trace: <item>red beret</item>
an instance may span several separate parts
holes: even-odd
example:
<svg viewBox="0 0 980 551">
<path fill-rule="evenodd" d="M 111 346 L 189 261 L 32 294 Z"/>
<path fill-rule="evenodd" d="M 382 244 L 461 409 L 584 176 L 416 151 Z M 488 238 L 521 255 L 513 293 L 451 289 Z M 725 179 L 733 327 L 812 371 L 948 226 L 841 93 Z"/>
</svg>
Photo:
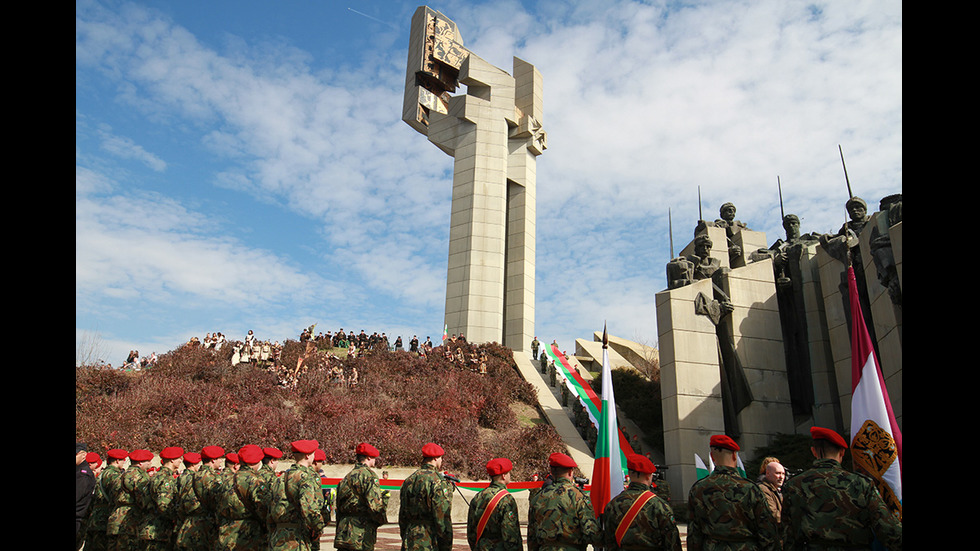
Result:
<svg viewBox="0 0 980 551">
<path fill-rule="evenodd" d="M 283 454 L 279 449 L 271 447 L 261 448 L 265 456 L 271 458 L 278 459 L 282 458 Z"/>
<path fill-rule="evenodd" d="M 192 464 L 196 464 L 201 462 L 201 454 L 194 452 L 188 452 L 183 455 L 183 459 L 185 463 Z"/>
<path fill-rule="evenodd" d="M 216 459 L 224 456 L 224 451 L 222 447 L 216 446 L 206 446 L 201 452 L 202 457 L 208 459 Z"/>
<path fill-rule="evenodd" d="M 241 448 L 238 453 L 240 460 L 247 464 L 255 464 L 261 462 L 265 454 L 259 446 L 252 444 L 248 444 Z"/>
<path fill-rule="evenodd" d="M 426 443 L 422 448 L 422 453 L 424 457 L 431 458 L 440 457 L 445 454 L 444 450 L 438 445 L 434 443 Z"/>
<path fill-rule="evenodd" d="M 513 467 L 512 462 L 506 458 L 493 458 L 486 465 L 486 471 L 489 476 L 495 476 L 504 474 L 511 471 Z"/>
<path fill-rule="evenodd" d="M 317 461 L 324 461 L 326 460 L 326 456 L 324 451 L 323 450 L 318 448 L 314 452 L 314 460 Z"/>
<path fill-rule="evenodd" d="M 136 462 L 151 461 L 154 457 L 153 453 L 147 450 L 139 449 L 132 451 L 129 455 L 130 460 Z"/>
<path fill-rule="evenodd" d="M 714 447 L 726 449 L 733 451 L 739 451 L 740 448 L 736 442 L 726 435 L 714 435 L 710 437 L 710 447 Z"/>
<path fill-rule="evenodd" d="M 167 460 L 179 458 L 183 455 L 184 451 L 181 447 L 168 447 L 161 450 L 160 455 L 161 459 Z"/>
<path fill-rule="evenodd" d="M 573 468 L 578 466 L 571 457 L 565 454 L 561 453 L 552 453 L 549 457 L 549 465 L 553 467 L 558 467 Z"/>
<path fill-rule="evenodd" d="M 656 467 L 649 458 L 638 454 L 633 454 L 628 457 L 627 462 L 627 466 L 628 470 L 643 473 L 652 473 L 656 472 Z"/>
<path fill-rule="evenodd" d="M 234 464 L 238 464 L 239 462 L 239 458 L 237 453 L 231 452 L 225 455 L 225 460 Z"/>
<path fill-rule="evenodd" d="M 298 440 L 291 443 L 291 447 L 292 451 L 297 453 L 306 454 L 314 453 L 319 446 L 317 440 Z"/>
<path fill-rule="evenodd" d="M 830 429 L 813 426 L 810 430 L 811 435 L 814 440 L 826 440 L 840 448 L 846 449 L 848 446 L 845 440 L 836 432 Z"/>
<path fill-rule="evenodd" d="M 380 453 L 378 449 L 372 445 L 367 443 L 361 443 L 356 446 L 355 451 L 356 455 L 371 457 L 379 457 Z"/>
<path fill-rule="evenodd" d="M 85 461 L 90 464 L 94 463 L 96 466 L 101 465 L 102 461 L 100 455 L 95 452 L 90 452 L 86 454 Z"/>
<path fill-rule="evenodd" d="M 115 448 L 117 449 L 112 449 L 108 450 L 107 454 L 109 458 L 114 459 L 125 459 L 129 456 L 127 450 Z"/>
</svg>

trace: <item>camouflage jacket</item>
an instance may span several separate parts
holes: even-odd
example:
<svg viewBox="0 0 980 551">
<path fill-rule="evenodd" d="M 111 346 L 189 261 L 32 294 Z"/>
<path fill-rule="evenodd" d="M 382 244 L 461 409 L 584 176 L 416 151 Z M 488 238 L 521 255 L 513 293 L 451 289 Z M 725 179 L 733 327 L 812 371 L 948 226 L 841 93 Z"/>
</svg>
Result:
<svg viewBox="0 0 980 551">
<path fill-rule="evenodd" d="M 268 541 L 265 522 L 266 516 L 266 495 L 264 481 L 254 469 L 243 467 L 227 480 L 223 485 L 223 490 L 219 499 L 217 508 L 218 520 L 218 540 L 220 549 L 261 549 Z"/>
<path fill-rule="evenodd" d="M 107 533 L 111 535 L 120 534 L 134 536 L 136 535 L 142 520 L 141 495 L 144 487 L 149 481 L 149 475 L 145 470 L 136 465 L 130 465 L 119 478 L 119 491 L 115 495 L 115 506 L 107 522 Z"/>
<path fill-rule="evenodd" d="M 310 541 L 318 539 L 324 528 L 325 524 L 322 516 L 323 500 L 322 486 L 320 477 L 311 467 L 294 464 L 276 480 L 268 496 L 268 524 L 272 537 L 272 547 L 282 547 L 286 541 Z"/>
<path fill-rule="evenodd" d="M 777 529 L 763 493 L 755 483 L 743 478 L 734 467 L 717 466 L 711 474 L 695 483 L 690 490 L 688 502 L 690 519 L 688 527 L 687 546 L 688 551 L 710 550 L 731 550 L 742 551 L 778 549 Z"/>
<path fill-rule="evenodd" d="M 432 465 L 426 464 L 409 476 L 403 483 L 400 493 L 399 528 L 402 541 L 401 551 L 451 551 L 453 538 L 451 519 L 451 511 L 453 486 L 440 475 Z"/>
<path fill-rule="evenodd" d="M 812 468 L 788 480 L 783 487 L 782 523 L 785 539 L 785 550 L 859 548 L 869 549 L 875 537 L 889 549 L 902 549 L 902 525 L 900 520 L 888 510 L 872 479 L 863 475 L 844 470 L 835 459 L 821 459 L 815 461 Z"/>
<path fill-rule="evenodd" d="M 467 539 L 471 550 L 488 551 L 518 551 L 523 549 L 523 539 L 520 529 L 518 510 L 516 500 L 507 491 L 505 484 L 498 482 L 491 484 L 475 496 L 469 503 L 467 526 Z M 487 507 L 496 494 L 501 491 L 505 492 L 488 519 L 478 542 L 477 539 L 478 525 Z"/>
<path fill-rule="evenodd" d="M 177 545 L 184 549 L 212 549 L 217 539 L 216 516 L 215 502 L 218 486 L 218 472 L 210 465 L 202 465 L 190 478 L 189 483 L 180 482 L 179 505 L 179 512 L 184 518 L 177 535 Z"/>
<path fill-rule="evenodd" d="M 356 464 L 337 486 L 336 506 L 337 510 L 337 519 L 335 547 L 357 551 L 371 551 L 376 543 L 377 527 L 387 522 L 386 512 L 389 499 L 388 491 L 381 491 L 378 476 L 369 466 L 362 464 Z"/>
<path fill-rule="evenodd" d="M 656 495 L 648 500 L 642 507 L 626 529 L 620 543 L 616 543 L 616 533 L 623 519 L 641 494 L 653 490 L 650 486 L 632 481 L 627 488 L 608 503 L 603 512 L 605 541 L 607 550 L 639 548 L 655 550 L 681 551 L 681 541 L 672 510 L 665 500 Z"/>
<path fill-rule="evenodd" d="M 543 486 L 530 505 L 528 518 L 527 537 L 529 551 L 536 551 L 540 549 L 563 550 L 584 550 L 589 543 L 595 546 L 601 545 L 600 529 L 590 498 L 570 480 L 566 478 L 559 478 L 549 485 Z"/>
<path fill-rule="evenodd" d="M 109 489 L 114 479 L 118 479 L 124 470 L 114 465 L 109 465 L 105 467 L 96 481 L 96 485 L 86 525 L 88 531 L 95 531 L 105 533 L 109 516 L 113 508 L 115 498 L 109 495 Z"/>
<path fill-rule="evenodd" d="M 168 541 L 172 537 L 177 516 L 177 503 L 175 494 L 176 482 L 174 471 L 163 466 L 158 472 L 151 477 L 145 486 L 141 496 L 142 501 L 143 519 L 139 532 L 139 536 L 141 540 Z"/>
</svg>

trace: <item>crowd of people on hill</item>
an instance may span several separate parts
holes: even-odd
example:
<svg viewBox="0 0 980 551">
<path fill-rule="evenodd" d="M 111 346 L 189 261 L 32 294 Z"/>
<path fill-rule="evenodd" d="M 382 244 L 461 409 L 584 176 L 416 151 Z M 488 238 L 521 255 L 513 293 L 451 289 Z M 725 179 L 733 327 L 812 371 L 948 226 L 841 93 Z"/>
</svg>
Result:
<svg viewBox="0 0 980 551">
<path fill-rule="evenodd" d="M 415 334 L 406 344 L 401 335 L 396 336 L 393 343 L 385 332 L 368 333 L 364 330 L 346 332 L 342 327 L 336 331 L 316 332 L 314 324 L 302 330 L 298 339 L 304 348 L 295 364 L 283 362 L 284 342 L 258 339 L 251 329 L 242 340 L 230 340 L 221 332 L 208 333 L 202 338 L 193 335 L 183 346 L 219 352 L 230 346 L 233 350 L 231 365 L 251 364 L 274 372 L 281 387 L 295 388 L 302 376 L 311 372 L 327 372 L 332 383 L 340 387 L 356 387 L 362 375 L 354 364 L 348 360 L 365 357 L 379 350 L 394 352 L 404 351 L 424 359 L 438 353 L 453 366 L 484 374 L 487 372 L 487 351 L 478 347 L 470 346 L 463 334 L 454 334 L 445 338 L 441 346 L 436 346 L 428 335 L 423 342 Z M 121 368 L 129 370 L 149 369 L 157 363 L 156 352 L 141 358 L 138 351 L 132 350 Z"/>
</svg>

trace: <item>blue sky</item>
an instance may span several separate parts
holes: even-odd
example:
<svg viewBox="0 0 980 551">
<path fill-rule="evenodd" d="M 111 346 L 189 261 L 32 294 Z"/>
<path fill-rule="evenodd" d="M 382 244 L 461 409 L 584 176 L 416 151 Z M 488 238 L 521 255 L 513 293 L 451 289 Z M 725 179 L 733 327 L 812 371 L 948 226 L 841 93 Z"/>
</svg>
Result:
<svg viewBox="0 0 980 551">
<path fill-rule="evenodd" d="M 76 0 L 76 343 L 117 366 L 130 350 L 163 353 L 214 330 L 239 340 L 251 329 L 262 340 L 296 339 L 305 326 L 440 338 L 443 324 L 452 160 L 401 120 L 409 24 L 417 3 L 393 1 L 165 1 L 105 2 Z M 690 241 L 698 215 L 698 186 L 705 218 L 714 219 L 722 202 L 735 202 L 738 218 L 773 241 L 781 236 L 777 182 L 781 181 L 785 210 L 800 215 L 804 232 L 835 232 L 844 221 L 847 193 L 837 145 L 843 148 L 852 189 L 874 207 L 883 196 L 902 192 L 902 4 L 895 1 L 628 1 L 452 2 L 427 4 L 456 21 L 468 50 L 508 71 L 515 55 L 537 66 L 544 80 L 544 123 L 549 145 L 537 164 L 536 333 L 569 349 L 607 322 L 610 333 L 649 344 L 657 343 L 654 295 L 665 288 L 669 209 L 676 253 Z"/>
</svg>

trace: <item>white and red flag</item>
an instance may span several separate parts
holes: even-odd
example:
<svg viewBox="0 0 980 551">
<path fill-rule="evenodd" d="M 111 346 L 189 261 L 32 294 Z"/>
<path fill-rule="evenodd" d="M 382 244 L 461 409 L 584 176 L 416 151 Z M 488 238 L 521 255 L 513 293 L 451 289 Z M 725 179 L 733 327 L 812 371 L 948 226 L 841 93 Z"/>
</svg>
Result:
<svg viewBox="0 0 980 551">
<path fill-rule="evenodd" d="M 889 508 L 901 518 L 902 506 L 902 435 L 893 412 L 876 353 L 862 314 L 854 270 L 850 265 L 848 269 L 849 292 L 852 326 L 851 343 L 852 375 L 851 424 L 851 456 L 855 469 L 874 478 L 878 483 L 879 490 Z"/>
</svg>

